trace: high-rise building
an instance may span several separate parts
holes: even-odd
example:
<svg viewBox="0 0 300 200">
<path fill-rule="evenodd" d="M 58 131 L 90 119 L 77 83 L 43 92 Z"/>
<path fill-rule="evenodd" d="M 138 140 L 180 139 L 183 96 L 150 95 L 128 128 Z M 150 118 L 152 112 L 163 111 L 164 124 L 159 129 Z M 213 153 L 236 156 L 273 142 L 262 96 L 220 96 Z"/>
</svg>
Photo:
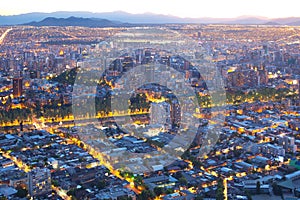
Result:
<svg viewBox="0 0 300 200">
<path fill-rule="evenodd" d="M 36 168 L 28 173 L 28 191 L 30 195 L 30 196 L 34 197 L 49 193 L 52 189 L 51 188 L 51 175 L 50 170 L 46 168 L 40 169 L 41 168 Z"/>
<path fill-rule="evenodd" d="M 266 70 L 264 69 L 260 70 L 258 70 L 258 86 L 263 85 L 267 85 L 268 83 L 268 75 Z"/>
<path fill-rule="evenodd" d="M 13 81 L 13 94 L 14 98 L 19 97 L 21 96 L 23 91 L 21 90 L 23 90 L 22 83 L 22 78 L 14 78 Z"/>
<path fill-rule="evenodd" d="M 197 34 L 198 39 L 200 39 L 202 35 L 200 31 L 198 31 Z"/>
<path fill-rule="evenodd" d="M 171 104 L 171 110 L 170 108 L 171 116 L 171 122 L 173 127 L 175 127 L 179 125 L 181 121 L 181 109 L 179 103 L 180 102 L 178 102 L 174 100 L 173 100 Z"/>
<path fill-rule="evenodd" d="M 279 136 L 278 139 L 278 144 L 282 146 L 283 146 L 283 147 L 287 153 L 288 152 L 295 153 L 297 150 L 297 145 L 295 145 L 295 138 L 286 136 Z"/>
<path fill-rule="evenodd" d="M 166 102 L 157 103 L 153 102 L 151 103 L 150 112 L 150 124 L 154 125 L 155 124 L 159 124 L 167 126 L 167 128 L 169 128 L 171 127 L 170 110 L 170 104 Z"/>
<path fill-rule="evenodd" d="M 264 55 L 268 54 L 269 49 L 268 46 L 269 45 L 263 45 L 264 54 L 266 54 Z"/>
</svg>

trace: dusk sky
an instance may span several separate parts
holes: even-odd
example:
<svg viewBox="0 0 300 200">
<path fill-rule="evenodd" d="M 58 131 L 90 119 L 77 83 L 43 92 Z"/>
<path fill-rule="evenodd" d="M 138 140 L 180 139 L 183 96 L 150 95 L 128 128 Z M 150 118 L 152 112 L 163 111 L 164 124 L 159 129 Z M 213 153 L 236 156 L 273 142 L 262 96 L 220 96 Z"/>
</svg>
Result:
<svg viewBox="0 0 300 200">
<path fill-rule="evenodd" d="M 82 1 L 62 0 L 0 0 L 0 15 L 10 15 L 23 13 L 36 12 L 72 11 L 108 12 L 115 11 L 123 11 L 131 13 L 144 13 L 148 12 L 160 14 L 172 15 L 182 17 L 210 17 L 219 18 L 236 17 L 245 15 L 258 16 L 262 16 L 271 18 L 292 17 L 300 17 L 299 0 L 287 0 L 283 1 L 273 0 L 206 0 L 137 0 L 86 0 Z"/>
</svg>

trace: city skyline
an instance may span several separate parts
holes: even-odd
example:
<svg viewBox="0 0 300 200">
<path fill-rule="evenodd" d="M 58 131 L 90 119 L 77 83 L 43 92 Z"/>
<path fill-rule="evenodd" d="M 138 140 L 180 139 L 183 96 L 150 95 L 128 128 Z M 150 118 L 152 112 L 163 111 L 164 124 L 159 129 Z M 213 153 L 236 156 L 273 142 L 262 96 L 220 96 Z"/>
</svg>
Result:
<svg viewBox="0 0 300 200">
<path fill-rule="evenodd" d="M 281 4 L 277 1 L 236 1 L 171 0 L 157 1 L 118 0 L 106 2 L 102 0 L 70 1 L 45 0 L 41 3 L 35 0 L 21 1 L 14 0 L 8 1 L 0 0 L 0 200 L 46 199 L 65 200 L 79 199 L 102 200 L 173 200 L 178 199 L 201 200 L 205 199 L 226 200 L 278 199 L 300 200 L 300 18 L 298 14 L 296 0 L 287 0 Z M 9 13 L 18 15 L 4 16 Z"/>
<path fill-rule="evenodd" d="M 157 0 L 151 1 L 145 1 L 141 2 L 136 0 L 124 1 L 119 0 L 110 2 L 108 1 L 100 1 L 88 0 L 83 3 L 77 3 L 73 1 L 65 1 L 63 2 L 55 0 L 53 1 L 47 0 L 40 2 L 32 0 L 26 1 L 26 3 L 20 3 L 16 0 L 6 1 L 1 0 L 0 15 L 15 15 L 34 12 L 44 12 L 48 13 L 60 11 L 85 11 L 97 13 L 121 11 L 136 14 L 148 13 L 169 15 L 184 18 L 201 18 L 205 17 L 216 18 L 233 18 L 243 16 L 253 16 L 271 18 L 300 17 L 300 13 L 297 8 L 297 4 L 296 0 L 288 0 L 283 4 L 279 2 L 269 1 L 271 0 L 263 1 L 256 0 L 252 1 L 242 1 L 233 0 L 223 1 L 219 0 L 215 1 L 200 1 L 196 2 L 192 0 L 188 0 L 183 3 L 179 0 L 173 1 L 169 0 L 161 2 Z"/>
</svg>

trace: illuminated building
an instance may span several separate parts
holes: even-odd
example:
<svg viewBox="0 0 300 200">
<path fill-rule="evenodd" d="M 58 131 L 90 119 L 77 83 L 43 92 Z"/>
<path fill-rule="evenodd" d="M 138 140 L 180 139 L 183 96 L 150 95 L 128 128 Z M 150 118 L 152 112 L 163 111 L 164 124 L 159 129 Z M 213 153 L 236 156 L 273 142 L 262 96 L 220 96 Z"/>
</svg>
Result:
<svg viewBox="0 0 300 200">
<path fill-rule="evenodd" d="M 43 169 L 37 168 L 28 173 L 28 191 L 30 195 L 31 196 L 33 197 L 49 193 L 50 191 L 51 193 L 51 177 L 50 170 L 46 168 Z"/>
<path fill-rule="evenodd" d="M 63 56 L 62 57 L 64 56 L 64 52 L 65 51 L 61 50 L 60 49 L 59 56 Z"/>
<path fill-rule="evenodd" d="M 14 98 L 19 97 L 22 95 L 22 78 L 14 78 L 13 81 L 13 94 Z"/>
</svg>

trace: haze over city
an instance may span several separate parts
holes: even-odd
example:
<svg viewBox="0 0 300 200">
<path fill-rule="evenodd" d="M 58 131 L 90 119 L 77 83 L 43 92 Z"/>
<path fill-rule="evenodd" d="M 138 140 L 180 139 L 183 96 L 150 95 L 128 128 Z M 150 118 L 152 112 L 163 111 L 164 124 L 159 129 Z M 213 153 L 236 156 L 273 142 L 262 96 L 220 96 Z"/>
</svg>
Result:
<svg viewBox="0 0 300 200">
<path fill-rule="evenodd" d="M 210 1 L 204 0 L 188 0 L 184 1 L 178 0 L 155 0 L 151 1 L 129 0 L 125 1 L 121 0 L 108 1 L 104 0 L 97 0 L 75 1 L 68 0 L 64 1 L 54 0 L 42 0 L 44 1 L 28 0 L 25 2 L 21 2 L 17 0 L 6 1 L 2 0 L 0 2 L 0 15 L 13 15 L 34 12 L 44 12 L 67 11 L 86 11 L 99 13 L 102 12 L 123 11 L 135 14 L 148 13 L 171 15 L 179 17 L 200 18 L 204 17 L 221 18 L 232 18 L 242 16 L 259 16 L 271 18 L 296 17 L 300 17 L 299 6 L 299 2 L 296 0 L 277 1 L 267 0 L 262 1 L 260 0 L 245 0 L 241 1 L 237 0 L 229 0 L 225 1 L 221 0 Z"/>
</svg>

